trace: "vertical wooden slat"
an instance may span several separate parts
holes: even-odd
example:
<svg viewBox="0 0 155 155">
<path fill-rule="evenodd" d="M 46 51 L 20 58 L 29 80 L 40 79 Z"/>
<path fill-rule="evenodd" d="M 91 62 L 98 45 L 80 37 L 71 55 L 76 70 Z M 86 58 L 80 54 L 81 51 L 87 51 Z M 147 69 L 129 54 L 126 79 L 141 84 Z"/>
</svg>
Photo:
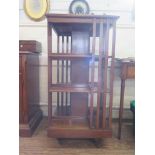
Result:
<svg viewBox="0 0 155 155">
<path fill-rule="evenodd" d="M 122 124 L 123 113 L 124 99 L 125 85 L 125 80 L 123 77 L 121 80 L 121 86 L 120 99 L 120 103 L 119 116 L 119 120 L 118 133 L 118 138 L 121 139 Z"/>
<path fill-rule="evenodd" d="M 64 83 L 64 60 L 62 60 L 62 68 L 61 81 L 63 85 Z M 64 98 L 64 93 L 62 91 L 61 96 L 61 109 L 63 110 Z M 64 36 L 62 36 L 62 53 L 64 53 Z M 61 112 L 63 113 L 63 111 Z"/>
<path fill-rule="evenodd" d="M 69 66 L 69 81 L 71 84 L 71 66 L 72 64 L 70 59 Z M 70 43 L 69 44 L 70 48 L 69 53 L 72 54 L 72 36 L 70 36 Z M 71 93 L 69 93 L 69 100 L 70 110 L 70 114 L 71 112 Z"/>
<path fill-rule="evenodd" d="M 59 66 L 60 68 L 59 64 L 59 60 L 57 60 L 57 83 L 60 83 L 59 76 Z M 60 99 L 59 101 L 59 92 L 57 92 L 57 108 L 59 114 Z M 59 47 L 60 49 L 59 45 L 60 47 L 59 42 L 59 34 L 57 37 L 57 53 L 59 53 Z"/>
<path fill-rule="evenodd" d="M 100 34 L 99 49 L 99 55 L 98 70 L 98 86 L 97 101 L 97 107 L 96 122 L 96 128 L 99 128 L 99 119 L 100 115 L 99 117 L 100 113 L 100 106 L 101 92 L 101 75 L 102 71 L 101 73 L 102 66 L 102 62 L 103 52 L 102 46 L 103 42 L 103 20 L 101 20 L 100 25 Z"/>
<path fill-rule="evenodd" d="M 104 68 L 104 79 L 103 94 L 103 116 L 102 125 L 103 129 L 106 128 L 106 104 L 107 90 L 107 78 L 108 64 L 108 54 L 109 40 L 109 21 L 107 20 L 106 26 L 105 41 L 105 56 L 104 61 L 105 59 Z"/>
<path fill-rule="evenodd" d="M 22 112 L 22 123 L 28 123 L 29 119 L 29 111 L 27 102 L 28 99 L 27 94 L 28 96 L 27 91 L 27 83 L 28 85 L 26 78 L 23 78 L 28 74 L 27 72 L 26 65 L 27 61 L 27 57 L 26 55 L 22 55 L 22 64 L 21 62 L 22 67 L 21 82 L 22 88 L 23 86 L 26 91 L 22 91 L 22 95 L 21 100 L 22 98 L 22 105 L 21 103 L 22 109 L 24 109 Z"/>
<path fill-rule="evenodd" d="M 115 54 L 115 47 L 116 33 L 116 23 L 114 20 L 113 27 L 113 34 L 112 38 L 113 36 L 112 41 L 112 57 L 111 62 L 110 77 L 110 99 L 109 103 L 110 101 L 109 106 L 109 128 L 112 128 L 112 111 L 113 97 L 113 86 L 114 76 L 114 72 L 115 60 L 114 62 Z"/>
<path fill-rule="evenodd" d="M 48 118 L 49 126 L 51 125 L 52 117 L 51 119 L 52 115 L 52 93 L 50 92 L 49 91 L 52 81 L 52 61 L 50 59 L 49 55 L 52 51 L 52 28 L 48 22 L 48 28 L 47 32 L 48 40 Z"/>
<path fill-rule="evenodd" d="M 66 60 L 66 83 L 68 83 L 68 60 Z M 69 45 L 69 41 L 68 37 L 70 36 L 67 36 L 66 43 L 66 52 L 68 55 Z M 66 112 L 67 114 L 67 110 L 68 98 L 68 93 L 66 91 Z"/>
<path fill-rule="evenodd" d="M 92 62 L 91 67 L 91 88 L 94 89 L 94 76 L 95 72 L 94 74 L 95 70 L 95 51 L 96 37 L 96 20 L 94 17 L 93 24 L 93 33 L 92 48 L 92 59 L 91 64 Z M 93 110 L 94 112 L 93 107 L 94 97 L 93 90 L 91 90 L 91 92 L 90 96 L 91 94 L 90 99 L 90 128 L 93 128 Z"/>
</svg>

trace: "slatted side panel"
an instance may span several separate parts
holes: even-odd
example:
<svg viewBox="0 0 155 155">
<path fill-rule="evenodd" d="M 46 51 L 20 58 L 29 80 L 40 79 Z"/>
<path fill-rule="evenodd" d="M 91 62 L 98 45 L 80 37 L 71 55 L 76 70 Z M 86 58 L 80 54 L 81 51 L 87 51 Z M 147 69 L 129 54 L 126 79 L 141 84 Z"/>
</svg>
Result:
<svg viewBox="0 0 155 155">
<path fill-rule="evenodd" d="M 54 68 L 56 64 L 56 70 L 53 70 L 52 74 L 53 78 L 54 79 L 56 78 L 56 82 L 55 79 L 52 84 L 65 84 L 70 83 L 70 60 L 52 60 Z M 56 95 L 56 100 L 54 97 L 53 102 L 54 104 L 56 101 L 57 108 L 56 106 L 57 111 L 58 112 L 52 115 L 69 115 L 70 101 L 70 93 L 66 92 L 58 92 L 54 95 Z M 60 53 L 65 54 L 69 54 L 71 51 L 71 36 L 57 36 L 57 50 L 56 52 L 60 54 Z"/>
</svg>

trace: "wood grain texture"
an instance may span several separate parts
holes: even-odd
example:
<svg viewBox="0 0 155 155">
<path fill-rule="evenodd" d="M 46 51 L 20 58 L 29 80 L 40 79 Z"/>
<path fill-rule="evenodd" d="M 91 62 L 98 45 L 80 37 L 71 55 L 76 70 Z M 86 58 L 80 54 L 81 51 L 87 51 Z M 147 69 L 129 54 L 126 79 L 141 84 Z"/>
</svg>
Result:
<svg viewBox="0 0 155 155">
<path fill-rule="evenodd" d="M 48 47 L 48 57 L 49 62 L 61 61 L 61 83 L 55 83 L 48 79 L 49 88 L 48 90 L 49 94 L 57 92 L 61 93 L 61 110 L 67 109 L 59 114 L 53 111 L 53 115 L 51 115 L 52 111 L 52 106 L 55 103 L 51 100 L 52 99 L 48 100 L 49 110 L 49 120 L 53 119 L 53 116 L 57 116 L 57 114 L 60 116 L 82 116 L 88 120 L 83 123 L 86 125 L 87 129 L 81 130 L 80 124 L 74 130 L 75 125 L 70 119 L 69 126 L 72 125 L 71 129 L 67 127 L 62 129 L 63 124 L 61 122 L 59 127 L 54 127 L 53 121 L 49 121 L 48 136 L 53 137 L 62 138 L 80 138 L 85 137 L 89 138 L 110 137 L 112 136 L 112 131 L 107 126 L 107 120 L 109 116 L 106 115 L 106 99 L 110 89 L 107 88 L 107 84 L 108 58 L 112 58 L 112 61 L 114 61 L 114 55 L 110 56 L 108 48 L 109 46 L 109 29 L 113 26 L 113 22 L 118 18 L 113 16 L 82 16 L 47 14 L 48 26 L 48 30 L 53 29 L 57 35 L 62 37 L 61 43 L 61 53 L 52 53 L 52 47 L 49 51 Z M 97 36 L 101 37 L 100 38 L 100 44 L 99 54 L 96 58 L 95 51 L 96 53 L 95 41 Z M 70 82 L 68 83 L 66 71 L 65 66 L 66 68 L 65 62 L 69 60 L 70 62 Z M 94 79 L 94 73 L 95 61 L 97 61 L 98 67 L 98 78 L 96 82 Z M 71 50 L 72 51 L 68 52 L 68 47 L 66 42 L 66 37 L 71 37 Z M 94 97 L 97 93 L 97 113 L 95 113 L 94 108 Z M 67 93 L 70 93 L 70 108 L 67 104 Z M 51 65 L 47 65 L 49 70 L 48 74 L 53 74 Z M 50 46 L 51 42 L 51 33 L 48 37 L 48 46 Z M 90 51 L 91 39 L 92 35 L 92 52 Z M 59 123 L 60 119 L 55 122 Z M 66 111 L 70 111 L 69 113 L 64 112 Z"/>
<path fill-rule="evenodd" d="M 42 118 L 42 111 L 40 110 L 39 103 L 39 66 L 38 68 L 39 63 L 39 59 L 38 54 L 35 54 L 31 52 L 27 53 L 22 53 L 20 50 L 19 59 L 19 103 L 19 124 L 20 122 L 19 131 L 19 135 L 22 136 L 28 137 L 32 135 L 33 132 L 39 123 Z"/>
</svg>

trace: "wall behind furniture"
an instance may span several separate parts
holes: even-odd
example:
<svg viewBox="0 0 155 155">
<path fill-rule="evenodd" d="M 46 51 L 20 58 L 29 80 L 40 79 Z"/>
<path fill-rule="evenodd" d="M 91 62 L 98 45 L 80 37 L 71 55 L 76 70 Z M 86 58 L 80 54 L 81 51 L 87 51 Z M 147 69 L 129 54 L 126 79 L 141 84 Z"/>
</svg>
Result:
<svg viewBox="0 0 155 155">
<path fill-rule="evenodd" d="M 132 0 L 86 0 L 89 4 L 91 13 L 103 15 L 104 14 L 116 15 L 120 16 L 120 17 L 117 23 L 117 27 L 116 50 L 116 56 L 117 58 L 121 58 L 134 57 L 135 50 L 134 43 L 134 29 L 135 31 L 134 22 L 134 1 Z M 42 109 L 44 113 L 44 115 L 47 115 L 47 22 L 45 18 L 44 20 L 37 22 L 33 21 L 27 17 L 23 9 L 23 1 L 25 0 L 20 0 L 19 3 L 19 39 L 22 40 L 36 40 L 42 43 L 42 52 L 40 56 L 40 67 L 39 65 L 40 71 L 40 104 Z M 52 13 L 68 13 L 68 9 L 70 4 L 72 0 L 50 0 L 50 8 L 49 12 Z M 127 109 L 125 112 L 126 117 L 131 117 L 131 114 L 128 109 L 129 109 L 129 101 L 134 98 L 134 80 L 129 80 L 126 82 L 125 101 L 125 106 Z M 113 104 L 114 110 L 114 117 L 118 117 L 118 111 L 117 109 L 119 105 L 120 93 L 120 86 L 119 69 L 117 69 L 115 79 L 114 86 L 114 106 Z"/>
</svg>

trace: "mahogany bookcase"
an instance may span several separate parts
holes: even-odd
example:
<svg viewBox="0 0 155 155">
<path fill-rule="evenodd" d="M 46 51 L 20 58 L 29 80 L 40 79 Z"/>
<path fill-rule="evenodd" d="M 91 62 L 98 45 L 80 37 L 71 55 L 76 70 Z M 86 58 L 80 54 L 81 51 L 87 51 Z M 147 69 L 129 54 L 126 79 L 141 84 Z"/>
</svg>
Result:
<svg viewBox="0 0 155 155">
<path fill-rule="evenodd" d="M 115 47 L 116 29 L 116 22 L 118 18 L 117 16 L 101 15 L 82 15 L 60 14 L 47 14 L 48 28 L 48 100 L 48 136 L 58 138 L 93 138 L 112 137 L 112 114 L 113 92 L 114 68 Z M 57 51 L 54 50 L 53 46 L 57 46 Z M 54 35 L 57 42 L 53 42 Z"/>
</svg>

